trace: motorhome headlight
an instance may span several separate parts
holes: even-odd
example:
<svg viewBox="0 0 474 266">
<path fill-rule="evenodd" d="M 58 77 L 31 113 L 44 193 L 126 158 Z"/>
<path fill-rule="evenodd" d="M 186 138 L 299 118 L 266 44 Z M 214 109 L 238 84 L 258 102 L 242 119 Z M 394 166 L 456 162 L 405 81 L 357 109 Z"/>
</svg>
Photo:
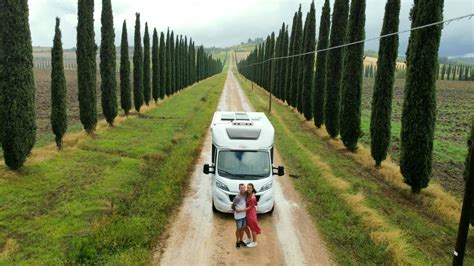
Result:
<svg viewBox="0 0 474 266">
<path fill-rule="evenodd" d="M 262 192 L 267 190 L 271 188 L 272 186 L 272 182 L 270 182 L 268 183 L 263 186 L 262 187 L 259 192 Z"/>
<path fill-rule="evenodd" d="M 216 186 L 221 189 L 227 191 L 229 191 L 229 188 L 223 183 L 217 180 L 216 181 Z"/>
</svg>

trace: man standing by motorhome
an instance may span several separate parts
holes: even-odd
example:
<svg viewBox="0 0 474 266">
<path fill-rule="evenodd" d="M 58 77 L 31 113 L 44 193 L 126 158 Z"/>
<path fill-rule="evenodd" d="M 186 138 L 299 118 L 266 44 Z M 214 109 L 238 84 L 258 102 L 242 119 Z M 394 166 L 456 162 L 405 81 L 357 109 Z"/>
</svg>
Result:
<svg viewBox="0 0 474 266">
<path fill-rule="evenodd" d="M 246 212 L 238 212 L 235 210 L 245 209 L 246 207 L 246 198 L 247 194 L 246 192 L 246 188 L 244 184 L 239 184 L 239 194 L 235 197 L 233 201 L 232 208 L 234 211 L 234 216 L 236 223 L 236 247 L 239 248 L 242 244 L 242 246 L 246 246 L 246 244 L 243 240 L 244 231 L 246 231 L 248 239 L 250 234 L 248 227 L 247 229 L 246 220 Z"/>
</svg>

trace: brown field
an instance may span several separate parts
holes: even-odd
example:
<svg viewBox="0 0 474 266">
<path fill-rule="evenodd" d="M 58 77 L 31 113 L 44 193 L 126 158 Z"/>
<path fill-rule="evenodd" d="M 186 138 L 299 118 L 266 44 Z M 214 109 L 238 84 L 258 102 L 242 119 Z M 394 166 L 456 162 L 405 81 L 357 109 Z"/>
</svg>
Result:
<svg viewBox="0 0 474 266">
<path fill-rule="evenodd" d="M 449 191 L 458 197 L 461 197 L 464 187 L 464 182 L 462 178 L 465 157 L 467 153 L 467 147 L 466 142 L 470 125 L 470 117 L 474 115 L 474 81 L 455 81 L 437 80 L 437 113 L 434 148 L 433 155 L 433 179 Z M 390 153 L 391 157 L 397 162 L 399 158 L 401 113 L 402 109 L 405 83 L 404 79 L 395 79 L 392 107 L 392 135 Z M 363 135 L 361 141 L 368 146 L 370 146 L 370 137 L 369 133 L 371 101 L 374 82 L 373 78 L 364 78 L 362 102 L 362 125 Z"/>
</svg>

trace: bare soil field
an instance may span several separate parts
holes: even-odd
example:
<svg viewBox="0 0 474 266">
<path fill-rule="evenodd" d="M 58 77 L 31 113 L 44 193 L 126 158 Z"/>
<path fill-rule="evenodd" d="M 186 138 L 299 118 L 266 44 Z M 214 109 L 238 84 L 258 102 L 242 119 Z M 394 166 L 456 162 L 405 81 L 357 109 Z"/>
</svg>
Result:
<svg viewBox="0 0 474 266">
<path fill-rule="evenodd" d="M 474 82 L 470 81 L 453 81 L 439 80 L 437 83 L 437 113 L 433 160 L 433 179 L 438 182 L 449 191 L 458 197 L 461 197 L 464 190 L 464 182 L 462 178 L 465 157 L 467 153 L 467 147 L 466 142 L 470 125 L 470 117 L 474 115 Z M 399 157 L 400 133 L 401 117 L 404 93 L 405 79 L 396 79 L 394 86 L 392 109 L 392 135 L 390 153 L 393 160 L 398 161 Z M 362 138 L 363 143 L 370 145 L 370 137 L 369 133 L 370 119 L 370 112 L 374 82 L 373 78 L 365 78 L 363 83 L 362 114 L 362 127 L 364 135 Z"/>
</svg>

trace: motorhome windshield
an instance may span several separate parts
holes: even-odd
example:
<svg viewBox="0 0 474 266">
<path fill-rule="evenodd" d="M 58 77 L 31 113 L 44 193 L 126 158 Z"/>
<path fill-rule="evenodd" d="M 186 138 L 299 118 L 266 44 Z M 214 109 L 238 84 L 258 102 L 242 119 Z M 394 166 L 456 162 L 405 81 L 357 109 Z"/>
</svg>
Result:
<svg viewBox="0 0 474 266">
<path fill-rule="evenodd" d="M 250 179 L 252 180 L 264 178 L 269 176 L 271 169 L 269 152 L 265 151 L 220 151 L 218 157 L 217 169 L 220 176 L 232 179 Z"/>
</svg>

